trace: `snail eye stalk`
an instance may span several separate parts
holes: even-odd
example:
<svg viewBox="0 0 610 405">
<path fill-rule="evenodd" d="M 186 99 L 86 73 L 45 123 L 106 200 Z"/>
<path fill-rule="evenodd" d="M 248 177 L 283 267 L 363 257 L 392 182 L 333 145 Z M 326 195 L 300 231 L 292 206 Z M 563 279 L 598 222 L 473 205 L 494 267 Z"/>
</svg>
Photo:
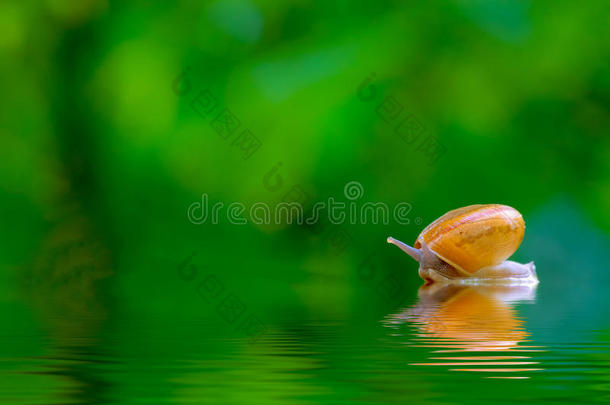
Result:
<svg viewBox="0 0 610 405">
<path fill-rule="evenodd" d="M 392 237 L 388 237 L 387 242 L 396 246 L 416 260 L 417 262 L 421 262 L 421 255 L 422 255 L 421 251 L 410 246 Z"/>
</svg>

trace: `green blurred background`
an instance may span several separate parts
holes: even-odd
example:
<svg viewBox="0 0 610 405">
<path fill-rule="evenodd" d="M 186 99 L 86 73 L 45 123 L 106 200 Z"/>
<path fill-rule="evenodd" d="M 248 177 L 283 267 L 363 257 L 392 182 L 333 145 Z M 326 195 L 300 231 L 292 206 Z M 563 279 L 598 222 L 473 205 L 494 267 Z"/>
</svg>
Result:
<svg viewBox="0 0 610 405">
<path fill-rule="evenodd" d="M 54 335 L 126 330 L 135 324 L 161 331 L 178 319 L 209 317 L 214 328 L 201 327 L 201 333 L 241 338 L 250 334 L 222 317 L 198 293 L 201 281 L 216 277 L 268 331 L 279 331 L 287 320 L 293 323 L 359 318 L 376 319 L 412 299 L 420 283 L 413 260 L 384 243 L 388 234 L 410 242 L 426 224 L 450 209 L 476 203 L 504 203 L 521 210 L 529 229 L 516 259 L 536 261 L 543 284 L 567 282 L 575 276 L 568 271 L 557 281 L 552 263 L 578 263 L 578 278 L 593 280 L 603 273 L 610 225 L 610 82 L 609 9 L 607 0 L 580 2 L 556 1 L 254 1 L 247 0 L 159 2 L 78 1 L 50 0 L 38 2 L 8 0 L 0 3 L 0 67 L 2 88 L 0 128 L 1 307 L 9 329 L 51 330 Z M 362 183 L 365 201 L 411 204 L 410 224 L 327 224 L 319 227 L 234 225 L 221 216 L 219 224 L 192 225 L 185 212 L 205 192 L 212 202 L 278 203 L 296 186 L 313 202 L 333 197 L 344 202 L 344 185 L 352 180 Z M 434 139 L 444 152 L 437 160 L 397 133 L 396 125 L 407 116 L 421 124 L 421 139 Z M 214 129 L 213 119 L 225 107 L 240 121 L 239 130 L 226 139 Z M 192 100 L 205 89 L 217 100 L 215 111 L 202 117 L 193 107 Z M 233 139 L 247 128 L 261 143 L 248 159 Z M 388 97 L 400 105 L 400 118 L 383 115 Z M 145 350 L 141 343 L 126 343 L 130 350 Z"/>
</svg>

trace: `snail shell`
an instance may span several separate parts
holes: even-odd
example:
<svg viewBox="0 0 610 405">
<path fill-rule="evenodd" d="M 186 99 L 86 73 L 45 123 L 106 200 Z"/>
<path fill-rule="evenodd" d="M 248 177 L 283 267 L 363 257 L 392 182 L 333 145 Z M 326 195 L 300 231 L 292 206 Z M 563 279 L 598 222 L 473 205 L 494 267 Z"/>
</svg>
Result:
<svg viewBox="0 0 610 405">
<path fill-rule="evenodd" d="M 420 276 L 429 281 L 458 279 L 485 280 L 518 280 L 537 281 L 533 263 L 521 264 L 506 260 L 519 248 L 524 236 L 525 224 L 520 213 L 512 207 L 496 204 L 485 204 L 468 206 L 450 211 L 427 226 L 419 235 L 413 247 L 407 245 L 390 237 L 388 242 L 396 245 L 417 260 L 420 264 Z"/>
</svg>

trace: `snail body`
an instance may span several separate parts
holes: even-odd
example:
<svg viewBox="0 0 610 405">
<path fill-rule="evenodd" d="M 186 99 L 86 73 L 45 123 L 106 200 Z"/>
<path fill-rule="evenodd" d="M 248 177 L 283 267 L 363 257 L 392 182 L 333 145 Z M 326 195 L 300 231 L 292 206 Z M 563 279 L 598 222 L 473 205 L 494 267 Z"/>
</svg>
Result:
<svg viewBox="0 0 610 405">
<path fill-rule="evenodd" d="M 428 282 L 457 282 L 465 284 L 495 283 L 500 284 L 534 284 L 538 282 L 533 262 L 523 264 L 507 260 L 519 247 L 524 237 L 525 224 L 520 213 L 512 207 L 496 204 L 470 205 L 450 211 L 433 222 L 422 231 L 412 247 L 391 237 L 388 238 L 388 242 L 395 245 L 419 262 L 419 275 Z"/>
</svg>

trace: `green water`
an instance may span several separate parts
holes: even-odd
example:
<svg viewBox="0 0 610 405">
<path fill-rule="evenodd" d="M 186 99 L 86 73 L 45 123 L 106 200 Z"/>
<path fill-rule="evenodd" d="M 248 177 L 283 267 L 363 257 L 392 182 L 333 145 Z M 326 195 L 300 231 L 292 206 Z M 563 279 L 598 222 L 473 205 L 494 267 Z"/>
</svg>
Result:
<svg viewBox="0 0 610 405">
<path fill-rule="evenodd" d="M 610 398 L 610 331 L 598 329 L 595 314 L 568 307 L 557 308 L 550 289 L 540 286 L 534 299 L 530 291 L 504 291 L 492 293 L 473 289 L 438 293 L 417 300 L 414 290 L 409 305 L 377 317 L 355 315 L 331 321 L 283 322 L 269 326 L 269 330 L 254 343 L 234 334 L 214 317 L 189 319 L 146 319 L 113 313 L 107 318 L 47 319 L 35 330 L 32 319 L 14 320 L 19 326 L 2 333 L 2 375 L 0 393 L 4 403 L 22 404 L 183 403 L 269 404 L 282 403 L 346 403 L 369 404 L 394 403 L 514 403 L 518 401 L 607 403 Z M 561 319 L 556 324 L 546 315 L 555 313 L 563 309 Z"/>
<path fill-rule="evenodd" d="M 233 268 L 206 266 L 213 251 L 202 248 L 197 252 L 176 257 L 161 249 L 129 262 L 135 251 L 116 255 L 126 264 L 109 277 L 104 277 L 102 257 L 91 253 L 96 245 L 86 238 L 73 239 L 64 251 L 58 250 L 53 275 L 36 270 L 46 266 L 35 261 L 12 293 L 6 294 L 1 306 L 5 326 L 0 336 L 0 403 L 21 404 L 209 403 L 213 404 L 384 403 L 555 403 L 563 400 L 575 403 L 607 403 L 610 398 L 610 347 L 608 273 L 604 266 L 607 241 L 565 204 L 559 203 L 532 218 L 520 257 L 536 257 L 541 283 L 536 287 L 422 287 L 411 259 L 380 241 L 380 247 L 364 258 L 359 251 L 344 254 L 361 258 L 342 273 L 326 266 L 304 278 L 282 283 L 262 275 L 261 267 L 254 267 L 250 277 L 232 277 Z M 577 251 L 572 248 L 572 231 L 590 242 Z M 68 231 L 50 236 L 54 243 L 66 247 Z M 297 273 L 298 267 L 284 266 L 284 274 Z M 261 255 L 243 259 L 253 262 L 266 260 Z"/>
</svg>

